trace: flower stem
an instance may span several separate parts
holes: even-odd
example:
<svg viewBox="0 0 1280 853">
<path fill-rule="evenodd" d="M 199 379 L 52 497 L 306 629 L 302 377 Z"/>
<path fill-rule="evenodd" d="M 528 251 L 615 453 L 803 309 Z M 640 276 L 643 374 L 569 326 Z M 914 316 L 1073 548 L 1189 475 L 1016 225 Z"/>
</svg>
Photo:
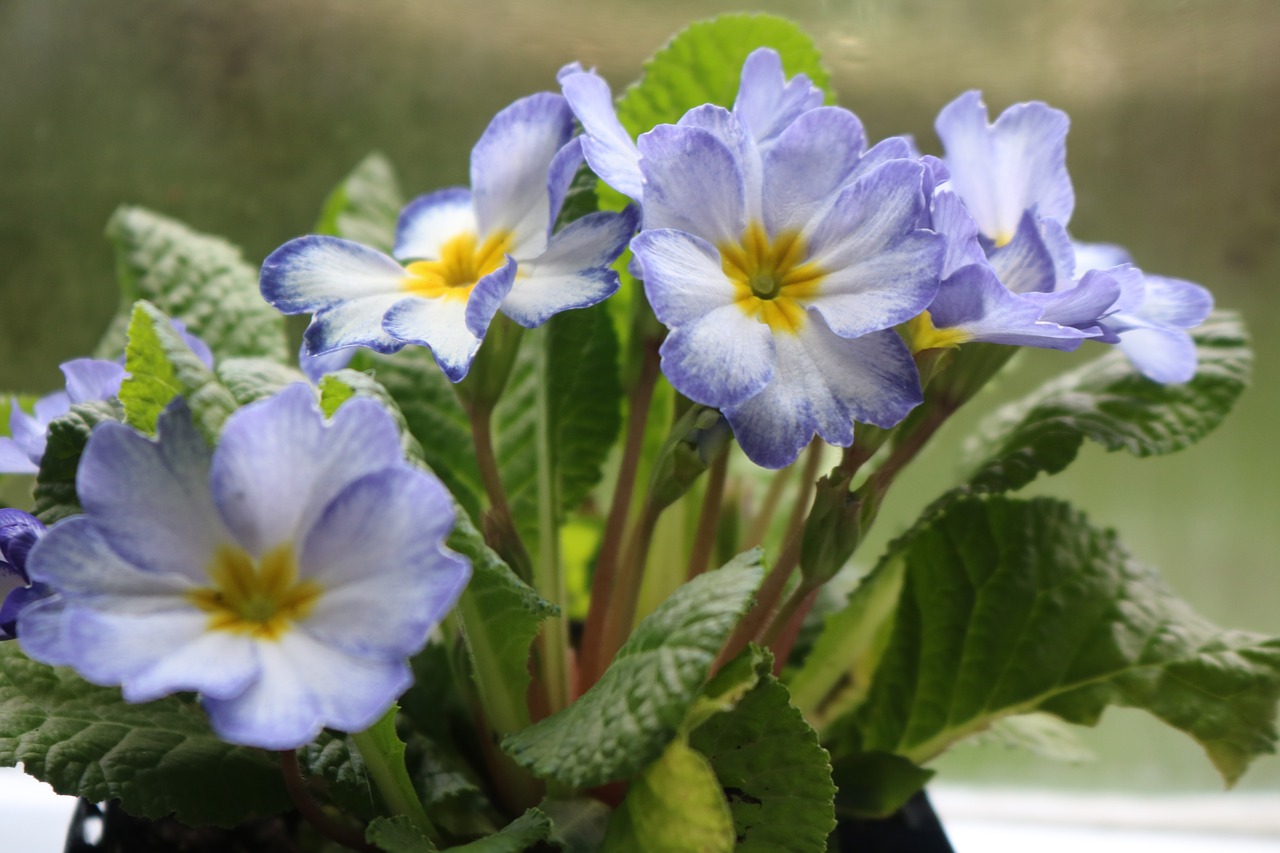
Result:
<svg viewBox="0 0 1280 853">
<path fill-rule="evenodd" d="M 690 579 L 707 570 L 714 548 L 727 476 L 729 456 L 729 448 L 727 445 L 714 462 L 710 470 L 697 525 L 696 533 L 691 550 L 687 575 Z"/>
<path fill-rule="evenodd" d="M 533 586 L 542 597 L 560 608 L 561 615 L 548 621 L 538 636 L 539 652 L 537 659 L 541 683 L 546 696 L 548 714 L 555 713 L 571 701 L 567 656 L 570 643 L 567 614 L 568 596 L 559 555 L 559 529 L 557 518 L 560 500 L 553 465 L 553 452 L 551 436 L 549 389 L 548 338 L 544 335 L 539 339 L 535 350 L 538 523 L 538 546 L 539 558 L 532 566 Z"/>
<path fill-rule="evenodd" d="M 283 750 L 278 752 L 284 780 L 286 788 L 297 811 L 324 836 L 341 845 L 363 853 L 376 853 L 377 848 L 367 843 L 359 831 L 334 819 L 313 799 L 307 789 L 295 751 L 291 750 Z"/>
<path fill-rule="evenodd" d="M 752 518 L 747 526 L 747 536 L 742 545 L 742 549 L 747 550 L 762 543 L 782 497 L 794 471 L 796 466 L 789 466 L 776 472 L 771 479 L 767 492 L 759 510 Z"/>
<path fill-rule="evenodd" d="M 646 500 L 639 518 L 629 537 L 613 590 L 609 608 L 606 613 L 599 647 L 598 658 L 602 665 L 599 673 L 594 674 L 596 680 L 629 636 L 635 616 L 645 566 L 654 532 L 663 509 Z"/>
<path fill-rule="evenodd" d="M 470 422 L 478 469 L 490 504 L 490 512 L 483 532 L 489 545 L 502 556 L 521 579 L 531 582 L 533 569 L 531 558 L 515 527 L 514 519 L 499 471 L 492 435 L 492 406 L 486 403 L 477 403 L 466 407 Z"/>
</svg>

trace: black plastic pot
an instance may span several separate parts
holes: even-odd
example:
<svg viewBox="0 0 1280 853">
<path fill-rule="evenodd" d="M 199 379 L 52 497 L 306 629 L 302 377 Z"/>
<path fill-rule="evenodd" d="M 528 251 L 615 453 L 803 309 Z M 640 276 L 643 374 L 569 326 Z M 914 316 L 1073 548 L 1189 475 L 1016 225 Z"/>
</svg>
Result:
<svg viewBox="0 0 1280 853">
<path fill-rule="evenodd" d="M 833 835 L 840 853 L 955 853 L 953 848 L 925 792 L 921 790 L 912 797 L 903 808 L 889 818 L 878 820 L 841 819 Z"/>
<path fill-rule="evenodd" d="M 231 829 L 211 827 L 190 827 L 171 819 L 152 820 L 133 817 L 122 810 L 115 801 L 102 806 L 81 799 L 73 815 L 63 853 L 297 853 L 296 839 L 299 818 L 292 813 L 255 820 Z"/>
</svg>

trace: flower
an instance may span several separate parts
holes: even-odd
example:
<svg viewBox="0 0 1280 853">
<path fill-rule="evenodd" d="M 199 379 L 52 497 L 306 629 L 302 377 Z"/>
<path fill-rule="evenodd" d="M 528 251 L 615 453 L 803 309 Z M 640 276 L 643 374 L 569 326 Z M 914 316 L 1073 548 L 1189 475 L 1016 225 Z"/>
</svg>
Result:
<svg viewBox="0 0 1280 853">
<path fill-rule="evenodd" d="M 32 584 L 26 569 L 27 557 L 36 542 L 44 535 L 46 528 L 37 518 L 19 510 L 6 508 L 0 510 L 0 640 L 12 639 L 15 635 L 15 627 L 18 615 L 31 603 L 52 594 L 52 590 L 42 584 Z"/>
<path fill-rule="evenodd" d="M 46 447 L 48 426 L 55 419 L 68 412 L 73 404 L 107 399 L 118 395 L 125 373 L 123 366 L 113 361 L 84 358 L 63 363 L 60 367 L 66 379 L 66 389 L 37 399 L 32 415 L 22 411 L 16 400 L 11 400 L 10 417 L 10 437 L 0 437 L 0 473 L 37 474 Z"/>
<path fill-rule="evenodd" d="M 357 243 L 333 237 L 308 236 L 292 240 L 273 252 L 263 264 L 259 286 L 265 299 L 284 313 L 315 313 L 304 339 L 311 356 L 360 345 L 384 353 L 395 352 L 408 343 L 429 347 L 442 370 L 455 383 L 465 377 L 489 325 L 499 310 L 524 327 L 535 327 L 561 311 L 593 305 L 617 291 L 619 281 L 609 266 L 621 253 L 636 224 L 634 212 L 588 214 L 552 236 L 551 232 L 582 155 L 573 133 L 573 117 L 563 96 L 542 92 L 517 101 L 497 114 L 471 152 L 471 188 L 450 188 L 419 197 L 405 206 L 398 221 L 393 257 Z"/>
<path fill-rule="evenodd" d="M 177 691 L 198 691 L 215 732 L 227 741 L 273 749 L 291 749 L 310 741 L 324 726 L 355 732 L 371 726 L 412 680 L 406 658 L 424 645 L 429 632 L 454 604 L 469 576 L 469 563 L 442 547 L 454 519 L 451 500 L 435 477 L 405 463 L 396 426 L 387 412 L 371 400 L 349 400 L 326 423 L 308 386 L 298 384 L 230 415 L 216 449 L 210 452 L 180 400 L 162 413 L 154 441 L 121 424 L 103 424 L 91 434 L 78 470 L 77 491 L 86 513 L 53 525 L 31 554 L 27 567 L 32 579 L 52 585 L 57 594 L 26 609 L 19 618 L 19 641 L 27 655 L 47 663 L 69 665 L 94 684 L 121 686 L 125 700 L 142 703 Z"/>
<path fill-rule="evenodd" d="M 919 314 L 934 299 L 944 246 L 937 234 L 916 227 L 925 211 L 922 165 L 907 159 L 883 159 L 881 145 L 867 153 L 859 120 L 844 109 L 820 107 L 802 112 L 762 150 L 738 114 L 709 105 L 689 112 L 678 125 L 662 125 L 640 137 L 644 229 L 630 244 L 643 271 L 646 294 L 658 318 L 670 331 L 661 348 L 663 371 L 679 391 L 695 401 L 722 409 L 747 457 L 765 468 L 790 465 L 815 433 L 836 446 L 852 444 L 854 420 L 887 428 L 898 423 L 921 399 L 920 381 L 909 351 L 892 327 Z"/>
<path fill-rule="evenodd" d="M 1118 344 L 1143 375 L 1162 383 L 1187 381 L 1195 374 L 1195 348 L 1188 331 L 1201 323 L 1213 306 L 1209 291 L 1194 283 L 1143 274 L 1119 246 L 1073 244 L 1066 229 L 1074 208 L 1074 194 L 1066 166 L 1067 115 L 1038 102 L 1015 104 L 990 123 L 980 93 L 971 90 L 952 102 L 939 113 L 935 127 L 946 151 L 947 180 L 935 191 L 932 205 L 933 227 L 948 238 L 948 257 L 937 301 L 912 327 L 916 347 L 953 345 L 969 340 L 1071 349 L 1085 339 Z"/>
</svg>

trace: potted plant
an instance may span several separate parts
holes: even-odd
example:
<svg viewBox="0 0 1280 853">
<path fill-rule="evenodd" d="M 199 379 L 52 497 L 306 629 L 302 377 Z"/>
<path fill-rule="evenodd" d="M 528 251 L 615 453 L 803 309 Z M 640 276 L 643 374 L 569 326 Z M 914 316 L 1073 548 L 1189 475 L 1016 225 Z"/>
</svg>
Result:
<svg viewBox="0 0 1280 853">
<path fill-rule="evenodd" d="M 733 15 L 690 26 L 657 53 L 618 100 L 594 71 L 568 64 L 553 91 L 525 96 L 497 114 L 471 151 L 471 184 L 403 199 L 388 162 L 372 155 L 332 192 L 314 233 L 282 244 L 255 271 L 230 244 L 143 209 L 121 208 L 107 228 L 117 250 L 124 305 L 93 358 L 66 364 L 67 390 L 12 412 L 0 462 L 36 477 L 30 507 L 0 510 L 5 644 L 0 649 L 0 757 L 65 792 L 174 826 L 238 827 L 237 846 L 406 851 L 868 849 L 888 818 L 917 827 L 929 762 L 959 741 L 1030 713 L 1091 726 L 1111 704 L 1141 708 L 1197 740 L 1229 783 L 1273 743 L 1280 668 L 1277 640 L 1212 626 L 1069 504 L 1016 491 L 1069 465 L 1086 439 L 1145 457 L 1177 451 L 1214 429 L 1245 386 L 1250 358 L 1242 327 L 1197 284 L 1144 271 L 1121 248 L 1073 242 L 1065 114 L 1041 102 L 1018 104 L 992 120 L 977 91 L 958 95 L 937 117 L 943 156 L 922 155 L 905 137 L 869 141 L 855 114 L 836 105 L 816 50 L 797 27 L 774 17 Z M 1068 350 L 1110 348 L 988 420 L 965 480 L 940 496 L 843 597 L 831 595 L 904 468 L 1022 347 Z M 287 344 L 282 314 L 311 314 L 299 360 Z"/>
</svg>

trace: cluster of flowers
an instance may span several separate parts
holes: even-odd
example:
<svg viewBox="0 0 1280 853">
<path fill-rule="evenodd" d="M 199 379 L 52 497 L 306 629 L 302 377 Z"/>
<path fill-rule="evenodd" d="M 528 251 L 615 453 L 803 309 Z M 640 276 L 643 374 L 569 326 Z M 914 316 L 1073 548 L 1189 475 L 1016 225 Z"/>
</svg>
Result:
<svg viewBox="0 0 1280 853">
<path fill-rule="evenodd" d="M 921 351 L 984 342 L 1072 350 L 1088 340 L 1119 344 L 1141 372 L 1157 382 L 1186 382 L 1196 370 L 1189 330 L 1208 316 L 1212 298 L 1197 284 L 1144 274 L 1119 247 L 1075 244 L 1067 230 L 1075 199 L 1065 163 L 1066 115 L 1041 103 L 1017 104 L 991 123 L 978 92 L 966 93 L 944 108 L 936 121 L 945 157 L 923 156 L 902 136 L 870 145 L 855 114 L 831 105 L 804 74 L 787 79 L 778 54 L 761 48 L 747 58 L 733 109 L 706 104 L 633 140 L 618 120 L 606 81 L 574 64 L 560 72 L 561 94 L 541 93 L 517 101 L 496 116 L 471 153 L 471 187 L 442 190 L 413 200 L 400 215 L 392 255 L 343 239 L 308 235 L 279 247 L 262 266 L 261 293 L 280 312 L 313 314 L 304 349 L 311 359 L 363 347 L 389 354 L 411 343 L 428 347 L 450 381 L 465 378 L 497 313 L 531 329 L 564 310 L 595 305 L 620 287 L 613 266 L 629 244 L 649 305 L 669 331 L 661 346 L 662 370 L 680 394 L 722 411 L 747 457 L 763 467 L 785 468 L 816 435 L 835 446 L 851 446 L 855 422 L 891 428 L 924 399 L 916 359 Z M 0 628 L 37 660 L 73 666 L 91 682 L 122 685 L 127 700 L 144 701 L 177 691 L 198 691 L 219 735 L 236 742 L 281 749 L 303 745 L 325 725 L 352 732 L 370 725 L 408 684 L 407 662 L 464 588 L 470 567 L 442 546 L 453 520 L 452 500 L 434 477 L 406 463 L 391 417 L 372 401 L 351 400 L 325 421 L 305 384 L 235 412 L 211 451 L 179 401 L 165 412 L 154 441 L 121 424 L 105 424 L 91 434 L 76 485 L 85 514 L 46 529 L 26 513 L 0 514 Z M 109 361 L 88 383 L 69 365 L 67 396 L 41 402 L 34 419 L 13 408 L 13 439 L 0 442 L 0 465 L 30 472 L 38 463 L 48 420 L 75 401 L 116 394 L 123 369 Z M 636 203 L 624 211 L 592 213 L 555 230 L 568 189 L 583 160 L 601 179 Z"/>
</svg>

